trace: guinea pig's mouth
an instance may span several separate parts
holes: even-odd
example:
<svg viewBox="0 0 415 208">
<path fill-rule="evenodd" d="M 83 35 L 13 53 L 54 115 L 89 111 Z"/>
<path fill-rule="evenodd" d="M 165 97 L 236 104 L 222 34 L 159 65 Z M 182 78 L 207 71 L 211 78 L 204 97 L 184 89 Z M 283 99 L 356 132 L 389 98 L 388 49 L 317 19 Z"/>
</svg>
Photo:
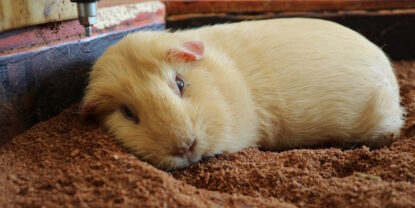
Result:
<svg viewBox="0 0 415 208">
<path fill-rule="evenodd" d="M 183 168 L 189 166 L 189 165 L 198 161 L 201 159 L 201 156 L 195 152 L 188 152 L 182 155 L 173 155 L 172 158 L 174 165 L 172 165 L 176 168 Z"/>
<path fill-rule="evenodd" d="M 170 165 L 174 168 L 182 168 L 187 166 L 191 164 L 192 163 L 196 162 L 201 159 L 201 155 L 199 154 L 198 153 L 197 149 L 198 143 L 197 139 L 194 139 L 194 140 L 188 143 L 183 146 L 176 148 L 174 148 L 171 152 L 169 156 L 171 163 Z"/>
</svg>

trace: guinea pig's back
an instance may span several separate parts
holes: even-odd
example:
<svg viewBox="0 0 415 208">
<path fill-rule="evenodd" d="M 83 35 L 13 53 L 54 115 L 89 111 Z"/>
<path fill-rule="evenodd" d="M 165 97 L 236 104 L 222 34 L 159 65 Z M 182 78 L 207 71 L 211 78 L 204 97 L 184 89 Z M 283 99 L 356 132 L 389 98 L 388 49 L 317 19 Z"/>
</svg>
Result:
<svg viewBox="0 0 415 208">
<path fill-rule="evenodd" d="M 291 18 L 240 23 L 208 27 L 192 31 L 187 33 L 204 41 L 207 54 L 210 47 L 227 55 L 234 63 L 245 79 L 255 101 L 258 114 L 261 120 L 260 130 L 265 137 L 263 141 L 264 145 L 270 147 L 292 147 L 312 145 L 332 137 L 353 142 L 363 142 L 388 134 L 399 134 L 399 130 L 403 124 L 402 117 L 403 110 L 399 105 L 399 88 L 390 63 L 384 53 L 375 45 L 359 34 L 338 24 L 322 20 L 298 18 Z"/>
</svg>

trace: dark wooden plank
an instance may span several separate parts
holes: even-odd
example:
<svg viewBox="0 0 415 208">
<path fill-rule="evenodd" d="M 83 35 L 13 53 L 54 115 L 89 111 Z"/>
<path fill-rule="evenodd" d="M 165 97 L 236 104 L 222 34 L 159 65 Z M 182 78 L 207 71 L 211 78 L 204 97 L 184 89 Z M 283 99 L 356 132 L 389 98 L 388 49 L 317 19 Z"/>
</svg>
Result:
<svg viewBox="0 0 415 208">
<path fill-rule="evenodd" d="M 205 13 L 242 13 L 275 12 L 304 12 L 313 11 L 364 10 L 402 9 L 415 8 L 415 0 L 240 0 L 224 1 L 200 0 L 198 1 L 190 0 L 180 1 L 165 1 L 167 14 L 169 16 L 180 14 Z"/>
<path fill-rule="evenodd" d="M 172 30 L 189 28 L 215 24 L 216 23 L 226 23 L 250 20 L 289 17 L 306 17 L 326 19 L 334 21 L 346 26 L 360 33 L 379 46 L 394 60 L 408 59 L 415 59 L 415 10 L 395 10 L 393 11 L 348 11 L 326 12 L 296 12 L 274 13 L 244 14 L 234 14 L 228 13 L 183 15 L 171 16 L 167 18 L 166 27 Z"/>
</svg>

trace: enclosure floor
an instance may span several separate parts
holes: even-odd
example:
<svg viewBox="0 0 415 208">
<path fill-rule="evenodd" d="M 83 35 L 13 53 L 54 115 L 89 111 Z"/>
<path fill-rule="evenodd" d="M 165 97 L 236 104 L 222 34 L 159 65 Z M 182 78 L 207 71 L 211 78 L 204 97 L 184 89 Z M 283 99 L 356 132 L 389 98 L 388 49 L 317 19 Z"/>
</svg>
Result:
<svg viewBox="0 0 415 208">
<path fill-rule="evenodd" d="M 170 173 L 159 170 L 140 160 L 121 148 L 100 128 L 95 124 L 80 124 L 76 106 L 68 109 L 60 115 L 46 122 L 40 123 L 0 148 L 0 207 L 13 207 L 17 206 L 30 207 L 58 207 L 64 205 L 75 207 L 85 206 L 102 207 L 148 206 L 155 207 L 211 207 L 217 205 L 236 207 L 244 206 L 265 207 L 286 206 L 315 207 L 415 207 L 415 112 L 414 108 L 415 88 L 415 62 L 400 62 L 395 64 L 401 86 L 402 101 L 408 112 L 408 118 L 401 139 L 393 143 L 390 147 L 374 150 L 362 147 L 344 151 L 337 148 L 292 150 L 281 152 L 266 152 L 251 148 L 235 154 L 222 155 L 204 162 L 198 163 L 186 169 Z"/>
</svg>

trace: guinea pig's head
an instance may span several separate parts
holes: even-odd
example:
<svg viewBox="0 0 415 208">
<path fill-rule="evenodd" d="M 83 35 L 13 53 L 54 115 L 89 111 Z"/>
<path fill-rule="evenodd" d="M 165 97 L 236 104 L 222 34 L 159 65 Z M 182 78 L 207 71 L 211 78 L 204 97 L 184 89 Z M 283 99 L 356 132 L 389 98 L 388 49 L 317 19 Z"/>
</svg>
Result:
<svg viewBox="0 0 415 208">
<path fill-rule="evenodd" d="M 218 145 L 217 139 L 226 135 L 226 126 L 224 119 L 226 112 L 214 100 L 220 101 L 219 95 L 207 87 L 206 79 L 201 76 L 192 76 L 192 71 L 198 70 L 203 59 L 204 49 L 203 41 L 175 39 L 174 34 L 153 32 L 141 32 L 127 37 L 112 46 L 97 60 L 90 74 L 89 81 L 81 107 L 81 113 L 85 116 L 95 115 L 100 119 L 111 134 L 122 144 L 143 159 L 160 168 L 167 169 L 184 167 L 193 162 L 200 160 L 202 156 L 215 154 L 212 150 Z"/>
</svg>

